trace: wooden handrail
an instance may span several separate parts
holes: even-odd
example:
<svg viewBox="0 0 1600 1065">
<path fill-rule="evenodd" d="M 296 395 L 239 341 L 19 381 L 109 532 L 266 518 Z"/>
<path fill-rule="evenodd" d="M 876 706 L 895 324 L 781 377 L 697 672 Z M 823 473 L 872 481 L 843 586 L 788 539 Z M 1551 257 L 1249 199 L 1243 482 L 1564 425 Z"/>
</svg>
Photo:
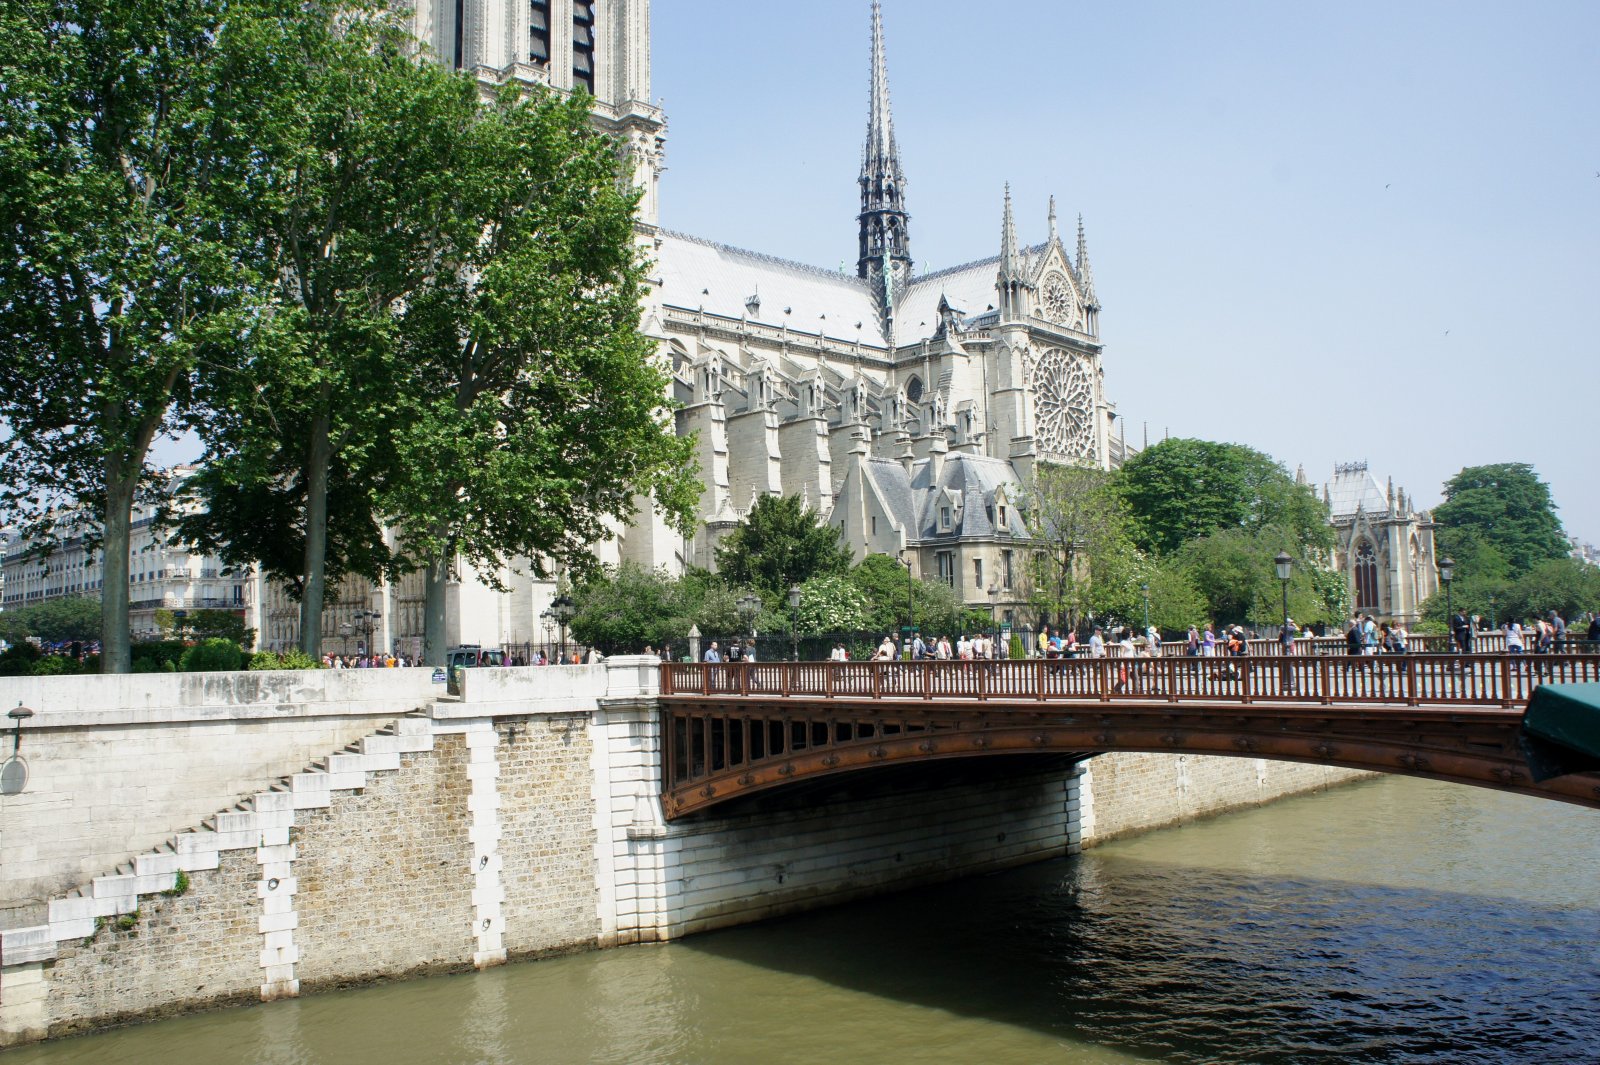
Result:
<svg viewBox="0 0 1600 1065">
<path fill-rule="evenodd" d="M 1543 682 L 1600 682 L 1600 655 L 1429 655 L 1122 658 L 1036 660 L 1030 663 L 985 660 L 786 663 L 776 670 L 766 663 L 663 664 L 661 690 L 665 695 L 762 699 L 789 696 L 840 698 L 1064 701 L 1155 699 L 1170 703 L 1197 702 L 1518 706 Z"/>
</svg>

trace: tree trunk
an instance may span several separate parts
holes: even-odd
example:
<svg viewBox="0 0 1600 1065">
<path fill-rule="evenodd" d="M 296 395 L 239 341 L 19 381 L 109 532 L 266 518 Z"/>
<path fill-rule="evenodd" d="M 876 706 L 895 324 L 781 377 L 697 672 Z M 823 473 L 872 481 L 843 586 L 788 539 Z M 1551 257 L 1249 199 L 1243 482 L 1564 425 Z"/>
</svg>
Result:
<svg viewBox="0 0 1600 1065">
<path fill-rule="evenodd" d="M 431 562 L 424 574 L 424 613 L 423 664 L 429 666 L 441 666 L 445 664 L 447 645 L 446 622 L 446 600 L 449 572 L 449 560 L 454 551 L 445 551 Z"/>
<path fill-rule="evenodd" d="M 130 475 L 119 460 L 109 459 L 106 466 L 106 495 L 102 545 L 101 624 L 101 672 L 107 674 L 131 672 L 131 651 L 129 609 L 129 590 L 131 510 L 138 479 L 137 467 Z"/>
<path fill-rule="evenodd" d="M 331 461 L 330 419 L 325 403 L 323 409 L 312 421 L 306 468 L 306 489 L 307 493 L 304 562 L 304 592 L 301 600 L 300 649 L 315 660 L 322 657 L 322 619 L 325 596 L 326 541 L 328 522 L 328 485 Z"/>
</svg>

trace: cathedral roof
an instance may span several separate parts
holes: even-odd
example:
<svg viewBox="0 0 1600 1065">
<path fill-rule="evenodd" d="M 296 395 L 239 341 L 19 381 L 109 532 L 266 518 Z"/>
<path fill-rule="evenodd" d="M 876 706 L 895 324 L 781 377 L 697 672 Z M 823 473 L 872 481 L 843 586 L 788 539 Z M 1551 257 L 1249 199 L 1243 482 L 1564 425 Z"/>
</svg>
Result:
<svg viewBox="0 0 1600 1065">
<path fill-rule="evenodd" d="M 907 292 L 897 308 L 895 318 L 897 345 L 910 344 L 932 336 L 937 331 L 939 302 L 944 299 L 966 318 L 977 318 L 997 306 L 999 298 L 997 286 L 1000 257 L 995 256 L 913 277 Z M 1023 271 L 1029 272 L 1033 262 L 1048 246 L 1041 244 L 1021 249 Z"/>
<path fill-rule="evenodd" d="M 746 318 L 751 321 L 813 335 L 820 332 L 837 339 L 855 341 L 881 348 L 886 346 L 876 304 L 867 282 L 859 277 L 739 249 L 683 234 L 663 230 L 656 274 L 660 279 L 663 304 L 686 310 L 699 310 L 733 319 Z"/>
<path fill-rule="evenodd" d="M 996 531 L 993 507 L 997 491 L 1006 485 L 1015 491 L 1020 484 L 1014 467 L 1004 459 L 958 453 L 949 455 L 942 464 L 937 484 L 930 475 L 931 464 L 925 459 L 914 463 L 909 476 L 899 461 L 877 456 L 869 458 L 864 466 L 882 500 L 913 541 L 995 536 Z M 952 529 L 941 532 L 938 525 L 940 510 L 946 499 L 960 500 L 952 509 Z M 1020 537 L 1027 534 L 1019 512 L 1014 508 L 1008 513 L 1005 532 Z"/>
<path fill-rule="evenodd" d="M 1335 468 L 1334 478 L 1329 484 L 1327 493 L 1331 517 L 1336 518 L 1352 516 L 1360 509 L 1369 514 L 1382 514 L 1388 512 L 1390 504 L 1385 491 L 1369 471 L 1366 462 L 1340 465 Z"/>
</svg>

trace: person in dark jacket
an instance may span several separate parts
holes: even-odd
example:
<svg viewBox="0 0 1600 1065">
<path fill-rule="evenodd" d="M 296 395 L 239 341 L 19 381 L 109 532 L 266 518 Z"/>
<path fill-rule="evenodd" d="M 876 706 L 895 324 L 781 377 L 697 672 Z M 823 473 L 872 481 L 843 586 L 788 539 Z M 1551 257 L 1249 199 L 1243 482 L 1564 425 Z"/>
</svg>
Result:
<svg viewBox="0 0 1600 1065">
<path fill-rule="evenodd" d="M 1458 653 L 1471 655 L 1473 643 L 1473 628 L 1463 609 L 1458 609 L 1451 623 L 1452 634 Z"/>
</svg>

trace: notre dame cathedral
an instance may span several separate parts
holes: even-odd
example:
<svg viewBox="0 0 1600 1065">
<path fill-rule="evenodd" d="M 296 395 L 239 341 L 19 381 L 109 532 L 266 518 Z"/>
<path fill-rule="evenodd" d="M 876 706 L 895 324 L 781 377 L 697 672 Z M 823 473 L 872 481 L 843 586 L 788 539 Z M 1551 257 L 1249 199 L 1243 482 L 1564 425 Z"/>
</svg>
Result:
<svg viewBox="0 0 1600 1065">
<path fill-rule="evenodd" d="M 688 540 L 667 528 L 642 500 L 636 523 L 597 549 L 604 561 L 630 560 L 648 567 L 714 567 L 716 547 L 764 493 L 801 496 L 856 554 L 885 553 L 905 558 L 920 577 L 945 580 L 969 603 L 1007 620 L 1023 606 L 1020 498 L 1037 462 L 1086 463 L 1106 468 L 1122 459 L 1104 390 L 1098 302 L 1081 218 L 1070 249 L 1059 230 L 1052 199 L 1042 242 L 1023 243 L 1008 190 L 996 203 L 997 253 L 962 266 L 919 275 L 915 268 L 912 202 L 893 123 L 881 4 L 871 4 L 867 125 L 860 174 L 856 272 L 818 268 L 660 228 L 665 116 L 651 103 L 650 0 L 417 0 L 411 16 L 414 33 L 444 61 L 473 72 L 486 86 L 517 82 L 592 93 L 594 122 L 620 140 L 643 192 L 638 225 L 642 250 L 654 265 L 643 324 L 671 371 L 679 432 L 696 434 L 704 484 L 697 532 Z M 449 640 L 490 645 L 541 642 L 541 617 L 555 586 L 508 575 L 509 594 L 496 593 L 466 574 L 452 600 Z M 401 584 L 373 590 L 371 607 L 384 617 L 385 643 L 405 650 L 421 642 L 420 589 Z M 357 593 L 332 611 L 368 607 Z M 284 642 L 268 621 L 269 644 Z"/>
</svg>

